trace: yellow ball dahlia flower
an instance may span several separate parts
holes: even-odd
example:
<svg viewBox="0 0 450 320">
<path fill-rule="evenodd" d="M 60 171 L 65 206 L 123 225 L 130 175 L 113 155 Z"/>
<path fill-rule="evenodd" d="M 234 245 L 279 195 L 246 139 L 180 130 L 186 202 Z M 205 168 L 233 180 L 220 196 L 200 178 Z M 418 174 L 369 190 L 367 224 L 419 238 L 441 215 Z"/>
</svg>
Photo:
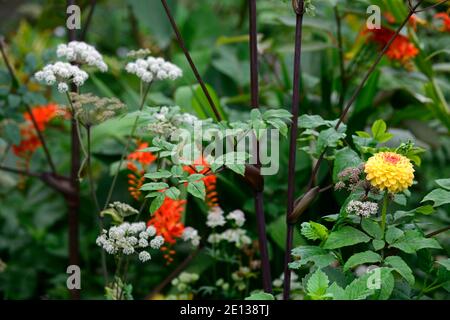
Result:
<svg viewBox="0 0 450 320">
<path fill-rule="evenodd" d="M 414 177 L 414 169 L 410 160 L 406 157 L 393 152 L 380 152 L 369 158 L 365 165 L 365 171 L 367 180 L 371 183 L 371 185 L 381 190 L 387 190 L 392 193 L 397 193 L 406 189 L 412 185 Z"/>
</svg>

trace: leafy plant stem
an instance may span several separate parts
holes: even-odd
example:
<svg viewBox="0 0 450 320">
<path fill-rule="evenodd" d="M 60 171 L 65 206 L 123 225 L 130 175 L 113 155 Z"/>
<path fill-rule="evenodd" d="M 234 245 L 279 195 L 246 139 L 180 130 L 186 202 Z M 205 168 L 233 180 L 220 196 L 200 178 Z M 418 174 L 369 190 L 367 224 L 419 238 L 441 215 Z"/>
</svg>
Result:
<svg viewBox="0 0 450 320">
<path fill-rule="evenodd" d="M 388 191 L 385 191 L 383 198 L 383 202 L 381 214 L 381 226 L 383 236 L 385 234 L 386 222 L 387 209 L 388 205 L 389 197 Z"/>
</svg>

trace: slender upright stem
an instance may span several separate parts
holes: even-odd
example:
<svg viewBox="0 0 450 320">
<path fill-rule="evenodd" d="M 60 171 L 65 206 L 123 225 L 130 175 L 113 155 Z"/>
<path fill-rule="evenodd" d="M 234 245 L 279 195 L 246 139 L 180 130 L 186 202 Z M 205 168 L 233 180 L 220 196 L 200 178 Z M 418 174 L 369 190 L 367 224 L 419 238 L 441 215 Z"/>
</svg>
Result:
<svg viewBox="0 0 450 320">
<path fill-rule="evenodd" d="M 130 135 L 127 139 L 125 147 L 121 155 L 121 157 L 110 187 L 103 209 L 106 209 L 112 197 L 112 195 L 116 185 L 118 176 L 120 172 L 124 159 L 128 152 L 131 144 L 132 139 L 135 134 L 140 117 L 139 114 L 135 119 L 131 130 Z M 141 94 L 141 100 L 140 105 L 138 111 L 142 111 L 150 88 L 152 83 L 149 83 Z"/>
<path fill-rule="evenodd" d="M 288 218 L 294 210 L 295 178 L 295 171 L 298 130 L 298 120 L 299 114 L 300 92 L 301 59 L 302 41 L 302 36 L 304 9 L 304 0 L 296 0 L 298 5 L 296 12 L 295 52 L 294 59 L 292 109 L 292 124 L 290 132 L 290 145 L 288 171 L 288 195 L 286 220 L 287 222 L 286 245 L 285 251 L 284 272 L 284 284 L 283 297 L 286 301 L 290 296 L 290 284 L 291 272 L 288 265 L 291 260 L 291 254 L 293 239 L 294 224 L 289 223 Z"/>
<path fill-rule="evenodd" d="M 89 185 L 91 196 L 95 206 L 97 213 L 101 210 L 96 192 L 96 188 L 92 168 L 92 154 L 91 141 L 92 143 L 91 136 L 91 127 L 87 125 L 86 129 L 87 135 L 87 158 L 86 162 L 88 175 Z M 104 250 L 101 250 L 101 256 L 102 272 L 104 280 L 105 286 L 108 284 L 108 273 L 106 261 L 106 255 Z M 99 215 L 97 216 L 99 227 L 100 234 L 104 228 L 103 223 L 103 218 Z"/>
<path fill-rule="evenodd" d="M 198 71 L 197 67 L 193 61 L 189 52 L 185 44 L 182 36 L 177 25 L 169 7 L 166 0 L 161 0 L 163 6 L 170 22 L 177 39 L 177 41 L 183 52 L 196 78 L 202 89 L 215 116 L 217 121 L 221 121 L 223 120 L 204 82 Z"/>
<path fill-rule="evenodd" d="M 263 190 L 255 191 L 255 209 L 257 222 L 259 245 L 261 257 L 261 262 L 263 281 L 263 288 L 265 292 L 272 292 L 271 276 L 269 255 L 268 254 L 265 217 L 264 212 L 264 207 Z M 259 67 L 258 62 L 257 39 L 257 23 L 256 0 L 248 0 L 249 8 L 249 20 L 250 26 L 249 30 L 250 40 L 250 57 L 251 93 L 251 104 L 253 108 L 259 108 L 259 82 L 258 71 Z M 260 148 L 259 141 L 256 142 L 257 160 L 257 167 L 261 169 L 260 154 Z"/>
</svg>

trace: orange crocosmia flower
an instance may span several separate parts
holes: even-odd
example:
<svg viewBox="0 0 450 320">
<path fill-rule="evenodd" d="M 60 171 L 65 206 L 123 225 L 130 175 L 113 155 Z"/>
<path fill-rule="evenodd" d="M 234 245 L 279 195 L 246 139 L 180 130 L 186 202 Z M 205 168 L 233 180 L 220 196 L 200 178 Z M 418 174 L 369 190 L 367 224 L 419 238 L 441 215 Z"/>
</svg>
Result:
<svg viewBox="0 0 450 320">
<path fill-rule="evenodd" d="M 148 165 L 155 161 L 156 157 L 150 152 L 145 152 L 139 151 L 149 147 L 149 145 L 147 142 L 143 142 L 138 145 L 138 147 L 135 152 L 130 153 L 127 158 L 129 160 L 133 160 L 143 165 Z"/>
<path fill-rule="evenodd" d="M 434 18 L 442 20 L 443 25 L 442 26 L 440 29 L 441 31 L 446 32 L 450 32 L 450 18 L 449 14 L 445 13 L 441 12 L 443 13 L 437 13 L 434 17 Z"/>
<path fill-rule="evenodd" d="M 217 176 L 213 174 L 208 174 L 210 171 L 210 167 L 205 158 L 202 157 L 194 161 L 195 162 L 190 166 L 185 166 L 183 169 L 191 175 L 198 173 L 207 175 L 201 179 L 205 182 L 206 193 L 207 205 L 210 207 L 218 206 L 218 195 L 216 190 L 217 180 Z M 202 166 L 204 167 L 201 171 L 194 170 L 196 166 Z"/>
<path fill-rule="evenodd" d="M 398 61 L 403 63 L 407 62 L 419 54 L 419 50 L 407 37 L 402 35 L 398 35 L 394 40 L 386 52 L 386 55 L 389 59 Z M 369 40 L 378 44 L 382 48 L 388 44 L 391 38 L 395 35 L 395 31 L 387 28 L 382 27 L 381 29 L 367 29 L 365 33 L 370 33 L 370 37 Z"/>
<path fill-rule="evenodd" d="M 167 243 L 174 244 L 176 241 L 176 239 L 181 237 L 185 228 L 183 223 L 181 222 L 182 214 L 186 200 L 174 200 L 168 197 L 166 197 L 161 207 L 156 211 L 148 222 L 148 225 L 152 225 L 156 228 L 157 234 L 163 237 Z"/>
<path fill-rule="evenodd" d="M 46 125 L 54 118 L 56 117 L 58 109 L 59 109 L 58 105 L 51 103 L 48 104 L 44 106 L 37 106 L 33 108 L 32 108 L 31 112 L 35 120 L 36 120 L 37 126 L 41 132 L 42 131 L 45 130 Z M 24 113 L 24 117 L 27 121 L 31 122 L 32 121 L 31 117 L 29 113 Z"/>
</svg>

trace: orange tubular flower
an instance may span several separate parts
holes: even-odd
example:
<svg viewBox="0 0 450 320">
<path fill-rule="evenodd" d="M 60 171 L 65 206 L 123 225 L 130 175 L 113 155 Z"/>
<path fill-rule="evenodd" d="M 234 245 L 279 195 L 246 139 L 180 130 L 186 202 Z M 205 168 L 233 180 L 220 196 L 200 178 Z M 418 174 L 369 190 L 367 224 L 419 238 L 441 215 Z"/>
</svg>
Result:
<svg viewBox="0 0 450 320">
<path fill-rule="evenodd" d="M 51 120 L 56 117 L 59 107 L 55 104 L 51 103 L 44 106 L 40 106 L 34 107 L 31 111 L 32 114 L 36 121 L 38 127 L 40 131 L 43 131 Z M 25 113 L 24 118 L 32 124 L 32 120 L 31 117 L 29 113 Z"/>
<path fill-rule="evenodd" d="M 441 12 L 443 13 L 437 13 L 434 17 L 435 19 L 439 19 L 442 20 L 443 25 L 442 26 L 440 29 L 440 31 L 445 32 L 450 32 L 450 18 L 449 14 L 445 13 Z"/>
<path fill-rule="evenodd" d="M 144 176 L 146 167 L 148 166 L 156 160 L 156 157 L 150 152 L 146 152 L 138 151 L 148 148 L 149 144 L 145 142 L 138 144 L 138 148 L 127 156 L 127 168 L 132 172 L 128 176 L 129 189 L 130 194 L 134 199 L 138 201 L 141 195 L 140 189 L 145 181 L 145 177 Z"/>
<path fill-rule="evenodd" d="M 164 237 L 166 243 L 173 244 L 176 242 L 176 239 L 181 237 L 185 228 L 183 223 L 181 221 L 182 215 L 186 201 L 184 200 L 174 200 L 168 197 L 166 197 L 161 207 L 156 211 L 148 222 L 148 225 L 152 225 L 157 229 L 157 234 Z"/>
<path fill-rule="evenodd" d="M 217 176 L 213 174 L 208 174 L 210 171 L 210 167 L 205 158 L 201 157 L 194 162 L 192 166 L 184 166 L 184 170 L 190 174 L 190 175 L 198 173 L 206 175 L 202 180 L 204 181 L 206 189 L 206 202 L 209 207 L 213 207 L 218 206 L 218 195 L 216 190 L 217 180 Z M 199 171 L 194 170 L 196 165 L 205 167 Z"/>
<path fill-rule="evenodd" d="M 398 61 L 402 63 L 406 63 L 419 54 L 419 50 L 407 37 L 402 35 L 398 35 L 393 42 L 386 52 L 386 55 L 389 59 Z M 369 29 L 365 32 L 370 34 L 369 40 L 378 44 L 381 48 L 387 45 L 391 38 L 395 35 L 395 31 L 387 28 L 382 27 L 381 29 Z"/>
</svg>

